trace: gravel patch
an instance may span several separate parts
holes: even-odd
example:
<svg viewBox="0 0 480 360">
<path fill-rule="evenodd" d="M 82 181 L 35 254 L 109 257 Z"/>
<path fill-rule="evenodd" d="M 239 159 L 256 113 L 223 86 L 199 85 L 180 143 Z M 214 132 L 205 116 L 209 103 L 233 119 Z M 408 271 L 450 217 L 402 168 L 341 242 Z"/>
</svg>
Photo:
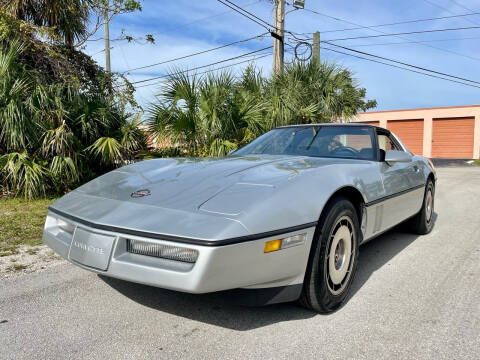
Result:
<svg viewBox="0 0 480 360">
<path fill-rule="evenodd" d="M 4 278 L 22 275 L 23 274 L 41 271 L 66 262 L 66 261 L 54 253 L 50 248 L 45 245 L 32 246 L 22 245 L 16 248 L 17 253 L 12 255 L 4 256 L 0 257 L 0 278 Z"/>
</svg>

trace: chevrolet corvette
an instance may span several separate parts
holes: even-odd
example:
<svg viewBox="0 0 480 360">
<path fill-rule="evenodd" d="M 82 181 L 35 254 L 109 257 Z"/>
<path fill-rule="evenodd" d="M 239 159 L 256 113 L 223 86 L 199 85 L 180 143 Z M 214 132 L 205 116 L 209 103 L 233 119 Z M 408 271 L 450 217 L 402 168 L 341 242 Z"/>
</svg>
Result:
<svg viewBox="0 0 480 360">
<path fill-rule="evenodd" d="M 224 158 L 167 158 L 142 161 L 122 167 L 99 177 L 60 198 L 49 207 L 42 240 L 60 255 L 79 267 L 107 276 L 167 289 L 191 293 L 230 291 L 259 305 L 298 300 L 305 306 L 318 312 L 327 313 L 334 311 L 342 305 L 352 284 L 357 269 L 360 245 L 403 222 L 416 234 L 428 234 L 434 225 L 434 203 L 436 172 L 430 160 L 412 154 L 396 135 L 385 129 L 365 124 L 311 124 L 275 128 Z"/>
</svg>

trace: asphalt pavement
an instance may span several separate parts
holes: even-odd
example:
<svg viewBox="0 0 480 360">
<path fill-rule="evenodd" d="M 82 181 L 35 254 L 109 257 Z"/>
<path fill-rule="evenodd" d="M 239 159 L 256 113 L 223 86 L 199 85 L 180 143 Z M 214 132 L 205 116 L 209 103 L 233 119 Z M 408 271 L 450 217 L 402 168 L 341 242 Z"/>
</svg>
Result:
<svg viewBox="0 0 480 360">
<path fill-rule="evenodd" d="M 318 315 L 293 304 L 284 304 L 258 308 L 247 308 L 229 304 L 224 297 L 215 294 L 203 295 L 189 295 L 101 277 L 66 263 L 41 272 L 0 280 L 0 359 L 274 359 L 480 359 L 480 167 L 440 168 L 436 194 L 436 223 L 431 235 L 418 236 L 393 230 L 361 247 L 359 269 L 347 302 L 336 314 Z"/>
</svg>

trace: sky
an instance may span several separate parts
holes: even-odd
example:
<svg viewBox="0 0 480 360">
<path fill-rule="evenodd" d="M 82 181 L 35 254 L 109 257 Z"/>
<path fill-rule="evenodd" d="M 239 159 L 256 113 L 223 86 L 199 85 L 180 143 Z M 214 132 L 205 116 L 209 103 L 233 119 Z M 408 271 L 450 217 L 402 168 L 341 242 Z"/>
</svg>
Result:
<svg viewBox="0 0 480 360">
<path fill-rule="evenodd" d="M 307 10 L 297 10 L 286 15 L 285 29 L 294 33 L 299 37 L 310 37 L 314 31 L 320 31 L 322 41 L 335 40 L 336 44 L 444 73 L 479 82 L 476 86 L 480 86 L 480 14 L 470 16 L 347 31 L 332 31 L 360 26 L 364 27 L 413 20 L 480 12 L 480 0 L 306 0 L 305 8 L 321 13 L 317 14 Z M 113 41 L 111 52 L 112 71 L 124 73 L 130 81 L 135 82 L 181 70 L 193 68 L 240 55 L 272 45 L 272 38 L 268 36 L 174 62 L 138 70 L 128 71 L 131 69 L 164 61 L 259 35 L 265 32 L 264 28 L 228 8 L 215 0 L 194 1 L 190 0 L 146 0 L 142 2 L 143 11 L 130 14 L 119 15 L 110 23 L 110 35 L 111 39 L 120 38 L 123 29 L 128 35 L 139 38 L 152 33 L 156 43 Z M 358 84 L 367 89 L 367 98 L 377 100 L 377 110 L 480 104 L 480 88 L 468 86 L 418 74 L 326 50 L 321 50 L 321 59 L 335 63 L 351 70 Z M 267 0 L 231 0 L 269 23 L 273 23 L 273 3 Z M 161 80 L 138 83 L 138 87 L 135 96 L 141 106 L 147 108 L 159 91 Z M 396 33 L 475 26 L 479 28 L 463 30 L 346 40 L 337 39 Z M 104 41 L 89 41 L 84 51 L 95 59 L 100 66 L 105 66 Z M 267 77 L 271 72 L 273 56 L 266 56 L 254 62 Z M 232 72 L 239 73 L 249 63 L 243 63 L 230 68 Z M 235 63 L 249 58 L 245 57 L 211 67 L 210 69 Z M 291 48 L 287 47 L 286 61 L 292 61 Z M 102 28 L 93 38 L 103 38 Z M 271 54 L 272 50 L 265 50 L 257 55 Z M 286 11 L 293 10 L 292 5 L 286 5 Z M 321 46 L 333 48 L 326 44 Z"/>
</svg>

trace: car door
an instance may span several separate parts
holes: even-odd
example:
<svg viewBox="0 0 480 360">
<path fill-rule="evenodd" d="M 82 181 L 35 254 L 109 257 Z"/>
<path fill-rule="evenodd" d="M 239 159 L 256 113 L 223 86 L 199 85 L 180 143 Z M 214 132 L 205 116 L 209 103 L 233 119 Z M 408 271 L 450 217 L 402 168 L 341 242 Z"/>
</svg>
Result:
<svg viewBox="0 0 480 360">
<path fill-rule="evenodd" d="M 419 179 L 420 168 L 414 158 L 410 153 L 411 161 L 403 162 L 388 163 L 384 161 L 379 162 L 380 171 L 382 178 L 384 189 L 384 196 L 377 211 L 381 213 L 381 230 L 386 230 L 405 220 L 415 214 L 419 208 L 419 199 L 423 197 L 423 188 L 420 188 Z M 389 150 L 406 151 L 395 139 L 389 132 L 379 129 L 377 133 L 379 147 L 384 153 Z"/>
</svg>

